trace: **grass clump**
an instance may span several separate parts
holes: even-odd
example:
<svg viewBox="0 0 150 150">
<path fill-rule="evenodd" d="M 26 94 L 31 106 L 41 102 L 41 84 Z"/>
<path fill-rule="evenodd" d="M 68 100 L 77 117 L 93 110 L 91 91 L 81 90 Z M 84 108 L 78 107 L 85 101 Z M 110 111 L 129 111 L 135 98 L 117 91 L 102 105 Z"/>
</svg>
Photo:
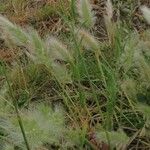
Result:
<svg viewBox="0 0 150 150">
<path fill-rule="evenodd" d="M 68 29 L 68 33 L 57 37 L 48 35 L 43 38 L 32 28 L 24 28 L 12 23 L 4 17 L 0 15 L 0 28 L 3 33 L 1 37 L 9 46 L 19 48 L 20 56 L 24 61 L 15 60 L 15 65 L 9 65 L 1 59 L 0 71 L 4 79 L 1 88 L 1 92 L 0 103 L 2 104 L 0 108 L 1 112 L 0 119 L 0 141 L 1 147 L 5 150 L 12 148 L 13 149 L 69 149 L 103 149 L 104 147 L 108 149 L 131 149 L 136 147 L 145 149 L 150 147 L 149 142 L 149 91 L 150 79 L 149 75 L 150 71 L 149 63 L 149 32 L 147 31 L 141 35 L 135 31 L 129 30 L 120 20 L 114 21 L 113 16 L 114 12 L 112 2 L 107 0 L 105 20 L 108 40 L 101 42 L 94 35 L 92 31 L 94 24 L 94 16 L 92 10 L 92 6 L 88 0 L 77 2 L 77 9 L 75 1 L 71 1 L 71 9 L 68 17 L 68 12 L 61 15 Z M 149 9 L 145 7 L 141 7 L 145 18 L 149 21 L 148 15 Z M 59 6 L 65 12 L 63 4 Z"/>
</svg>

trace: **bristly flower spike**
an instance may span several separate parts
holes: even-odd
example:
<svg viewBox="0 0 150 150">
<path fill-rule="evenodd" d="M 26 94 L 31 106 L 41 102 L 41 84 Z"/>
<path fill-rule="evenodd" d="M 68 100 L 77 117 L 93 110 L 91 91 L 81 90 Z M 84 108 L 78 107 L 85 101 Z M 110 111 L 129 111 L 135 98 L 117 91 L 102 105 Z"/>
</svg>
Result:
<svg viewBox="0 0 150 150">
<path fill-rule="evenodd" d="M 84 26 L 89 29 L 92 28 L 95 22 L 94 12 L 93 14 L 92 9 L 92 7 L 89 1 L 90 0 L 79 0 L 77 3 L 77 10 L 80 17 L 80 20 L 83 25 Z"/>
</svg>

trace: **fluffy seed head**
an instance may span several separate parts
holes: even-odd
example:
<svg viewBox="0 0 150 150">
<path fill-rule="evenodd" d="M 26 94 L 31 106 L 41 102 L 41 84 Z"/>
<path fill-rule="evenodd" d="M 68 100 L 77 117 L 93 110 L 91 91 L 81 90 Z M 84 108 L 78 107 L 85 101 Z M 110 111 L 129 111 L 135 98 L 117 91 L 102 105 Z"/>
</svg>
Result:
<svg viewBox="0 0 150 150">
<path fill-rule="evenodd" d="M 82 29 L 81 30 L 77 30 L 77 35 L 78 39 L 82 42 L 81 43 L 85 48 L 89 49 L 98 50 L 99 48 L 99 44 L 97 40 L 96 40 L 94 36 L 93 36 L 89 33 L 86 31 Z"/>
<path fill-rule="evenodd" d="M 4 35 L 5 33 L 4 37 L 5 35 L 9 36 L 9 37 L 12 41 L 18 45 L 24 46 L 28 40 L 28 37 L 25 31 L 18 26 L 12 23 L 6 18 L 0 15 L 0 28 L 2 31 Z"/>
<path fill-rule="evenodd" d="M 3 27 L 14 27 L 14 25 L 7 19 L 1 15 L 0 16 L 0 26 Z"/>
<path fill-rule="evenodd" d="M 142 6 L 141 8 L 142 14 L 143 12 L 144 17 L 150 25 L 150 9 L 148 7 L 144 6 Z"/>
<path fill-rule="evenodd" d="M 107 0 L 106 7 L 107 16 L 109 19 L 110 21 L 113 16 L 113 8 L 111 0 Z"/>
<path fill-rule="evenodd" d="M 65 61 L 67 61 L 71 59 L 72 58 L 71 55 L 70 51 L 68 50 L 64 44 L 57 39 L 53 37 L 48 37 L 46 41 L 47 49 L 49 49 L 49 53 L 50 55 L 52 60 L 59 59 Z"/>
<path fill-rule="evenodd" d="M 77 8 L 81 21 L 81 22 L 85 27 L 89 28 L 93 27 L 95 18 L 94 17 L 92 10 L 91 4 L 90 4 L 89 0 L 79 0 L 77 4 Z"/>
<path fill-rule="evenodd" d="M 72 82 L 71 77 L 71 75 L 68 70 L 66 66 L 62 64 L 56 63 L 58 62 L 53 62 L 52 65 L 53 74 L 57 79 L 59 82 L 64 84 L 67 83 L 71 83 Z"/>
</svg>

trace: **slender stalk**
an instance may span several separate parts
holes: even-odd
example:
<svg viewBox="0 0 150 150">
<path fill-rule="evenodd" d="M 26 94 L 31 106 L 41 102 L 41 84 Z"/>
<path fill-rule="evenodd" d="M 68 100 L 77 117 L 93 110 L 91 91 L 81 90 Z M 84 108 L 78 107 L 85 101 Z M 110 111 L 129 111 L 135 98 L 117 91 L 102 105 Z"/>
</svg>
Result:
<svg viewBox="0 0 150 150">
<path fill-rule="evenodd" d="M 13 90 L 12 89 L 9 81 L 8 78 L 5 67 L 4 62 L 0 63 L 2 64 L 2 70 L 6 79 L 6 81 L 8 85 L 9 90 L 11 98 L 12 98 L 13 103 L 17 117 L 18 122 L 22 133 L 23 137 L 27 150 L 31 150 L 31 148 L 30 147 L 26 136 L 25 131 L 23 124 L 22 119 L 19 112 L 17 102 L 13 93 Z"/>
<path fill-rule="evenodd" d="M 95 90 L 93 86 L 93 84 L 90 79 L 88 71 L 86 67 L 82 56 L 80 51 L 80 47 L 79 47 L 78 43 L 74 34 L 74 26 L 73 25 L 71 26 L 72 28 L 71 32 L 74 42 L 77 52 L 80 56 L 81 59 L 79 60 L 81 61 L 86 72 L 87 77 L 91 88 L 92 90 L 93 96 L 97 106 L 98 106 L 100 114 L 101 114 L 102 120 L 104 120 L 102 112 L 100 106 L 99 101 L 96 94 Z"/>
<path fill-rule="evenodd" d="M 75 16 L 76 18 L 75 13 L 75 2 L 76 4 L 75 0 L 71 0 L 71 15 L 74 22 L 75 22 L 76 19 Z"/>
</svg>

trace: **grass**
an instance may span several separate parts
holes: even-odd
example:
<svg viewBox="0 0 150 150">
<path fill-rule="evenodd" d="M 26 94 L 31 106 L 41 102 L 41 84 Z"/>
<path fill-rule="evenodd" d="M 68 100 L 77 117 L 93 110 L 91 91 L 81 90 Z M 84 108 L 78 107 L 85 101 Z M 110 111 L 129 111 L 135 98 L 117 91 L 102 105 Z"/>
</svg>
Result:
<svg viewBox="0 0 150 150">
<path fill-rule="evenodd" d="M 2 5 L 1 12 L 5 11 L 9 19 L 1 15 L 0 18 L 0 27 L 3 52 L 7 54 L 0 57 L 1 64 L 0 65 L 0 148 L 3 150 L 22 150 L 26 149 L 30 150 L 67 149 L 95 149 L 150 149 L 150 141 L 150 105 L 149 101 L 150 95 L 150 64 L 150 45 L 149 47 L 150 34 L 148 29 L 138 30 L 132 27 L 132 21 L 128 23 L 133 13 L 130 8 L 125 22 L 117 16 L 117 20 L 114 17 L 115 12 L 119 12 L 119 8 L 129 5 L 134 8 L 136 3 L 130 1 L 117 3 L 115 0 L 113 4 L 108 0 L 106 4 L 106 10 L 104 18 L 107 39 L 99 41 L 94 29 L 97 21 L 91 6 L 88 0 L 84 0 L 77 2 L 73 0 L 69 3 L 66 11 L 65 2 L 61 0 L 53 3 L 56 5 L 49 5 L 54 1 L 48 1 L 40 4 L 22 0 L 20 1 L 16 0 L 12 3 L 6 1 L 6 5 Z M 37 26 L 38 22 L 42 22 L 46 26 L 47 22 L 51 22 L 51 18 L 58 18 L 62 21 L 59 25 L 60 31 L 52 33 L 49 27 L 45 27 L 44 34 Z M 141 7 L 141 18 L 144 20 L 147 27 L 150 20 L 149 16 L 150 10 L 146 7 Z M 7 60 L 8 52 L 15 57 L 8 62 Z M 24 19 L 17 18 L 16 24 L 11 22 L 19 15 Z M 26 27 L 26 23 L 31 25 L 34 27 Z M 30 8 L 33 4 L 33 10 Z M 11 6 L 14 7 L 8 11 Z"/>
</svg>

